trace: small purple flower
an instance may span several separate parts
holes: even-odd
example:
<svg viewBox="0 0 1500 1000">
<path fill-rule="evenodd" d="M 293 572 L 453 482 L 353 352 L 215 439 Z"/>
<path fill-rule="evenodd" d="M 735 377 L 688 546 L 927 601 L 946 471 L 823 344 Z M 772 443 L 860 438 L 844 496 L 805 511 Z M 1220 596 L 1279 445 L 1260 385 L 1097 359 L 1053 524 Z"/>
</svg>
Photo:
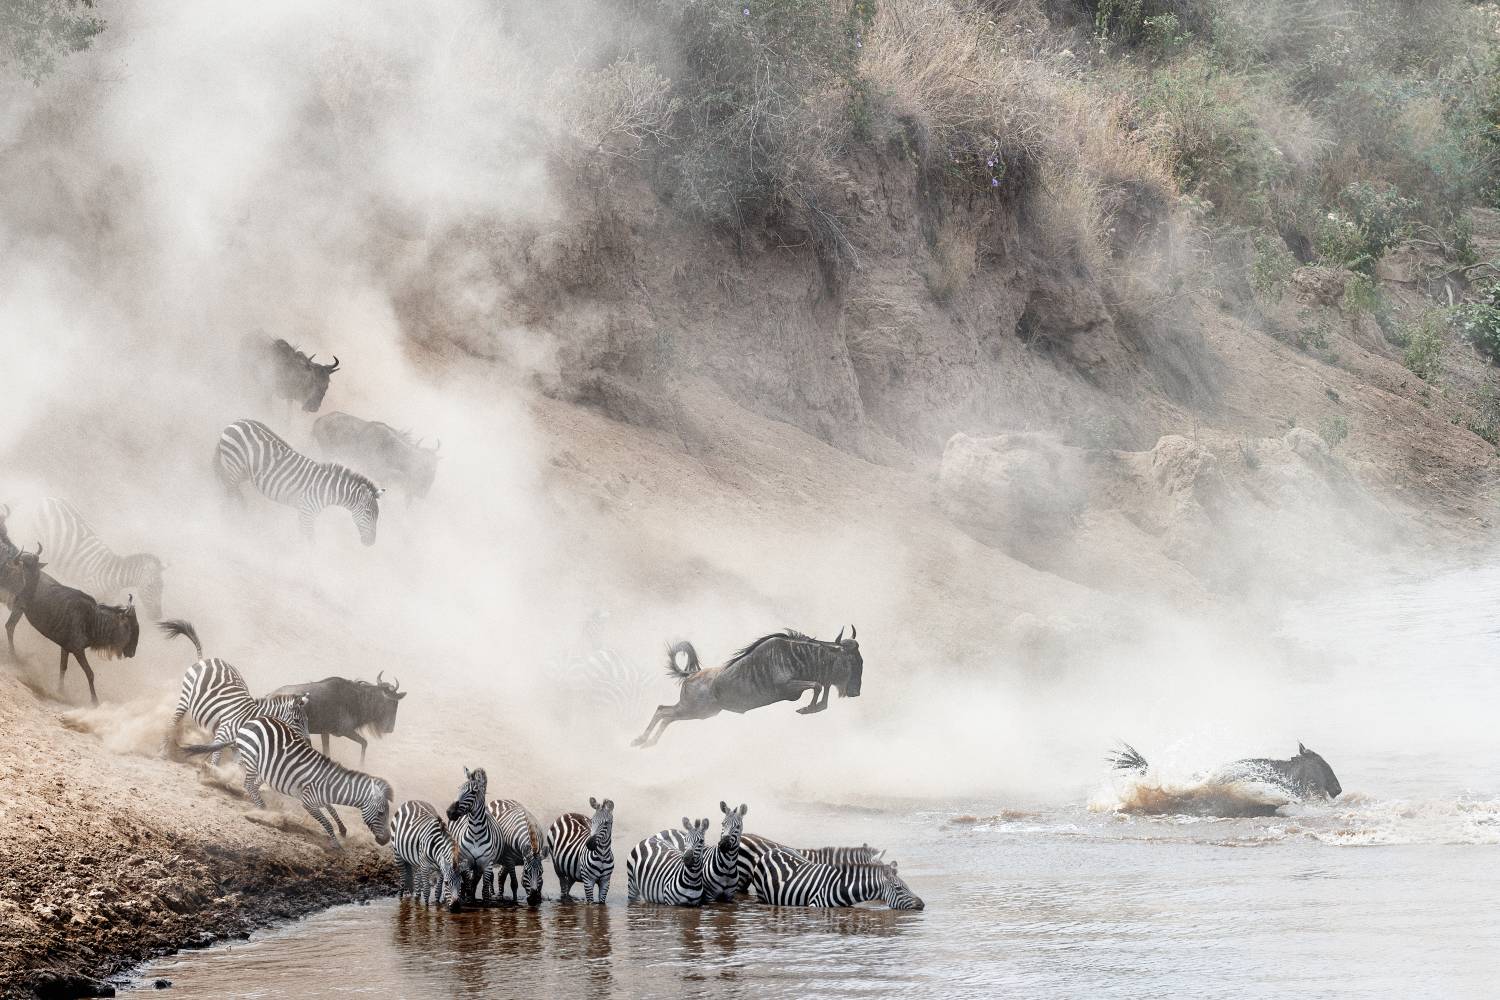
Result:
<svg viewBox="0 0 1500 1000">
<path fill-rule="evenodd" d="M 750 16 L 750 9 L 748 6 L 743 8 L 743 12 L 744 16 Z"/>
<path fill-rule="evenodd" d="M 992 157 L 987 160 L 987 167 L 991 169 L 995 168 L 995 161 Z"/>
<path fill-rule="evenodd" d="M 991 185 L 993 187 L 998 187 L 999 183 L 998 178 L 992 178 Z"/>
</svg>

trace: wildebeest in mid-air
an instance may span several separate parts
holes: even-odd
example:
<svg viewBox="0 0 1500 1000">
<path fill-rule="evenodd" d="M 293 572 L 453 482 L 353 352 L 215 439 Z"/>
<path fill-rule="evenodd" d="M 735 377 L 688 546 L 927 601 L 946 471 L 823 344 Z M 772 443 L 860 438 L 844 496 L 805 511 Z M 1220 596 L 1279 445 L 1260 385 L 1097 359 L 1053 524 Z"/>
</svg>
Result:
<svg viewBox="0 0 1500 1000">
<path fill-rule="evenodd" d="M 419 440 L 380 421 L 368 421 L 337 410 L 317 418 L 312 431 L 324 457 L 350 466 L 387 485 L 400 484 L 408 500 L 427 497 L 435 477 L 441 444 L 440 438 L 430 449 Z"/>
<path fill-rule="evenodd" d="M 687 641 L 669 647 L 668 673 L 680 681 L 679 703 L 659 706 L 644 732 L 631 745 L 646 747 L 653 746 L 667 726 L 674 721 L 710 718 L 722 711 L 742 713 L 780 701 L 795 701 L 810 690 L 812 698 L 798 713 L 810 714 L 826 710 L 829 690 L 837 687 L 841 697 L 857 697 L 861 694 L 862 659 L 856 639 L 857 631 L 851 626 L 849 639 L 844 639 L 842 628 L 833 642 L 818 640 L 789 629 L 759 638 L 718 667 L 701 670 L 695 648 Z M 683 667 L 677 663 L 679 654 L 686 658 Z"/>
<path fill-rule="evenodd" d="M 317 364 L 314 355 L 310 356 L 281 338 L 273 339 L 256 333 L 245 340 L 245 353 L 252 375 L 271 399 L 299 405 L 304 412 L 316 412 L 321 406 L 333 373 L 339 369 L 339 358 L 334 354 L 332 364 Z"/>
<path fill-rule="evenodd" d="M 1333 799 L 1342 794 L 1342 788 L 1332 768 L 1321 756 L 1299 743 L 1297 755 L 1289 759 L 1252 758 L 1235 761 L 1220 768 L 1207 779 L 1210 784 L 1221 785 L 1240 782 L 1260 782 L 1273 785 L 1300 799 L 1322 798 Z M 1145 773 L 1150 766 L 1143 756 L 1129 744 L 1123 744 L 1123 749 L 1111 753 L 1106 759 L 1115 769 Z"/>
<path fill-rule="evenodd" d="M 287 685 L 275 690 L 272 695 L 307 694 L 308 733 L 321 735 L 322 752 L 327 756 L 331 734 L 359 743 L 361 767 L 364 762 L 367 744 L 360 731 L 365 729 L 378 737 L 393 732 L 399 703 L 408 692 L 399 691 L 399 680 L 384 683 L 382 670 L 373 684 L 366 681 L 332 677 L 310 683 Z"/>
<path fill-rule="evenodd" d="M 61 696 L 69 656 L 76 658 L 87 678 L 92 704 L 98 704 L 93 672 L 85 650 L 96 650 L 109 659 L 117 656 L 134 657 L 139 637 L 139 626 L 132 597 L 124 607 L 101 604 L 84 592 L 60 584 L 43 571 L 38 576 L 30 595 L 13 607 L 6 623 L 7 640 L 11 656 L 15 659 L 14 630 L 22 615 L 43 637 L 60 646 L 58 691 Z"/>
</svg>

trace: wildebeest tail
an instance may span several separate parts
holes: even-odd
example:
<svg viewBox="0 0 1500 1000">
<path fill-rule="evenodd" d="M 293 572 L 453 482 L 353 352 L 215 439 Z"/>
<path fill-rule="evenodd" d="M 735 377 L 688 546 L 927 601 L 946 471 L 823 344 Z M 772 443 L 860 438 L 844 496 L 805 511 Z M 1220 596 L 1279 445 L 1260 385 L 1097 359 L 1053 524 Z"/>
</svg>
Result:
<svg viewBox="0 0 1500 1000">
<path fill-rule="evenodd" d="M 189 755 L 201 755 L 223 750 L 234 746 L 234 739 L 208 744 L 182 745 L 179 750 Z"/>
<path fill-rule="evenodd" d="M 1142 755 L 1131 745 L 1122 741 L 1122 750 L 1113 750 L 1106 756 L 1106 760 L 1114 769 L 1136 771 L 1144 773 L 1149 767 L 1148 763 Z"/>
<path fill-rule="evenodd" d="M 199 659 L 203 659 L 203 650 L 198 635 L 190 622 L 179 619 L 169 619 L 158 622 L 158 628 L 170 638 L 180 636 L 187 636 L 192 642 Z"/>
<path fill-rule="evenodd" d="M 685 680 L 700 671 L 700 664 L 694 645 L 685 640 L 670 645 L 668 649 L 668 663 L 667 668 L 668 674 L 680 680 Z M 680 653 L 686 655 L 686 667 L 678 667 L 677 657 Z"/>
</svg>

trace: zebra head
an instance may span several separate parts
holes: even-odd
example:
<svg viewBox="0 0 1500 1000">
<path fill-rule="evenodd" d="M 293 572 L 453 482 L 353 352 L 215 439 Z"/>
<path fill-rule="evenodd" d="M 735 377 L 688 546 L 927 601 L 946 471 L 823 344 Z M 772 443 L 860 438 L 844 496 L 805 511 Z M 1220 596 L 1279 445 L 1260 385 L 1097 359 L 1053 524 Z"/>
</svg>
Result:
<svg viewBox="0 0 1500 1000">
<path fill-rule="evenodd" d="M 880 864 L 882 881 L 883 897 L 888 906 L 894 910 L 923 910 L 925 905 L 922 899 L 914 894 L 899 875 L 897 862 L 893 861 L 887 864 Z"/>
<path fill-rule="evenodd" d="M 384 846 L 390 842 L 390 816 L 394 793 L 388 782 L 378 778 L 369 778 L 369 784 L 364 800 L 360 805 L 362 817 L 378 844 Z"/>
<path fill-rule="evenodd" d="M 486 772 L 481 767 L 471 771 L 465 766 L 466 781 L 460 789 L 457 797 L 447 810 L 447 818 L 451 822 L 462 816 L 480 814 L 485 811 L 487 784 Z"/>
<path fill-rule="evenodd" d="M 379 499 L 386 490 L 371 483 L 361 484 L 350 504 L 350 510 L 363 544 L 369 546 L 375 544 L 379 514 Z"/>
<path fill-rule="evenodd" d="M 611 799 L 604 799 L 602 803 L 590 796 L 589 805 L 594 811 L 590 821 L 590 835 L 586 844 L 590 851 L 597 854 L 605 852 L 610 846 L 612 839 L 613 813 L 614 804 Z"/>
<path fill-rule="evenodd" d="M 721 826 L 721 834 L 718 845 L 718 850 L 725 854 L 732 855 L 737 853 L 743 831 L 743 818 L 748 811 L 748 805 L 744 804 L 732 809 L 722 799 L 720 805 L 724 816 Z"/>
<path fill-rule="evenodd" d="M 834 661 L 836 666 L 847 673 L 847 680 L 843 683 L 834 683 L 841 697 L 860 697 L 861 689 L 863 664 L 857 640 L 857 628 L 851 624 L 849 639 L 844 639 L 842 628 L 834 641 Z"/>
<path fill-rule="evenodd" d="M 684 868 L 691 875 L 701 878 L 705 859 L 705 835 L 710 822 L 706 818 L 694 821 L 684 816 L 682 823 L 688 835 L 682 852 Z"/>
<path fill-rule="evenodd" d="M 526 894 L 528 907 L 538 906 L 542 900 L 543 878 L 543 858 L 538 841 L 533 837 L 529 849 L 522 858 L 521 884 Z"/>
</svg>

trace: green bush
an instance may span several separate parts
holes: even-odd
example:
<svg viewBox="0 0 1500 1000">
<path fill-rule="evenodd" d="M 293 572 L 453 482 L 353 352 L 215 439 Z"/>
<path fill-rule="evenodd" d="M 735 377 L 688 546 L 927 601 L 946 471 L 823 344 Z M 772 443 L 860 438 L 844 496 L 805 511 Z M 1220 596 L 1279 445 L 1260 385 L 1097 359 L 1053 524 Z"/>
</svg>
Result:
<svg viewBox="0 0 1500 1000">
<path fill-rule="evenodd" d="M 1400 329 L 1397 341 L 1405 347 L 1403 359 L 1405 366 L 1424 381 L 1430 381 L 1440 373 L 1443 350 L 1442 328 L 1443 318 L 1441 310 L 1430 310 L 1416 323 Z"/>
<path fill-rule="evenodd" d="M 1346 187 L 1339 198 L 1339 208 L 1326 214 L 1316 231 L 1315 248 L 1324 263 L 1367 274 L 1372 273 L 1375 265 L 1385 253 L 1409 235 L 1416 207 L 1413 202 L 1391 189 L 1379 189 L 1365 182 L 1357 182 Z"/>
<path fill-rule="evenodd" d="M 1500 398 L 1490 386 L 1484 386 L 1480 390 L 1476 404 L 1476 418 L 1468 423 L 1468 428 L 1492 445 L 1500 446 Z"/>
<path fill-rule="evenodd" d="M 28 81 L 36 85 L 54 69 L 59 56 L 84 51 L 106 27 L 106 22 L 93 14 L 94 0 L 8 0 L 0 5 L 0 66 L 13 66 Z"/>
<path fill-rule="evenodd" d="M 1259 232 L 1252 239 L 1253 255 L 1250 278 L 1251 284 L 1255 291 L 1269 300 L 1278 301 L 1282 298 L 1289 284 L 1291 276 L 1297 266 L 1297 261 L 1280 238 Z"/>
<path fill-rule="evenodd" d="M 1331 449 L 1336 448 L 1348 438 L 1350 428 L 1347 420 L 1343 415 L 1335 414 L 1320 421 L 1318 431 Z"/>
<path fill-rule="evenodd" d="M 1487 287 L 1476 301 L 1464 302 L 1453 308 L 1453 324 L 1458 334 L 1473 345 L 1480 354 L 1493 363 L 1500 360 L 1500 282 Z"/>
</svg>

